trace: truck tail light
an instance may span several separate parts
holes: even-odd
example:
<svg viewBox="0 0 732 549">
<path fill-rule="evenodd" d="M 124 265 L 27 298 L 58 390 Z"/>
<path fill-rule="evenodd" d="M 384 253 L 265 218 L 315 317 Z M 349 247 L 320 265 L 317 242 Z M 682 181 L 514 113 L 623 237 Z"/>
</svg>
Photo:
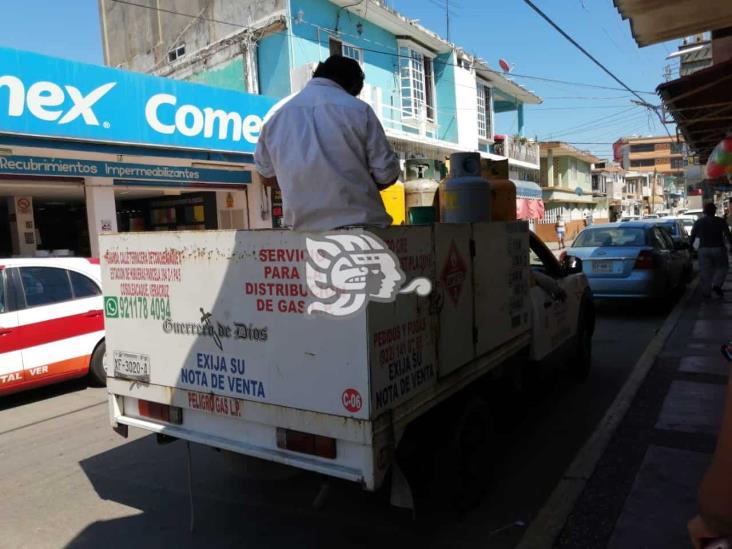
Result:
<svg viewBox="0 0 732 549">
<path fill-rule="evenodd" d="M 336 459 L 336 440 L 332 438 L 281 428 L 277 428 L 277 444 L 278 448 L 285 449 L 296 452 L 332 459 Z"/>
<path fill-rule="evenodd" d="M 652 252 L 648 250 L 641 250 L 637 257 L 634 265 L 634 269 L 639 270 L 644 270 L 653 269 L 654 265 Z"/>
<path fill-rule="evenodd" d="M 163 404 L 144 400 L 138 400 L 138 409 L 140 416 L 158 420 L 164 422 L 178 425 L 182 424 L 182 408 Z"/>
</svg>

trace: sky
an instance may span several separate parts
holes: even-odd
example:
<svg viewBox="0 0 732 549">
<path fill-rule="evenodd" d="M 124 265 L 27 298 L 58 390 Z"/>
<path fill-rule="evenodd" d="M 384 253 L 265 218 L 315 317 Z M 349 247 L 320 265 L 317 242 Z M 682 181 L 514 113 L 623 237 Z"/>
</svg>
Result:
<svg viewBox="0 0 732 549">
<path fill-rule="evenodd" d="M 620 89 L 620 85 L 587 58 L 521 0 L 387 0 L 390 6 L 444 37 L 446 33 L 445 1 L 450 4 L 450 39 L 466 50 L 481 57 L 497 70 L 499 57 L 507 60 L 513 67 L 514 80 L 544 99 L 541 105 L 526 107 L 524 134 L 529 137 L 566 141 L 602 157 L 611 157 L 611 142 L 624 135 L 661 135 L 666 133 L 658 119 L 647 110 L 630 102 L 635 99 L 628 91 Z M 632 39 L 628 22 L 623 21 L 610 0 L 535 0 L 535 4 L 633 90 L 652 92 L 662 80 L 666 64 L 678 76 L 678 62 L 664 58 L 678 47 L 674 42 L 639 49 Z M 103 64 L 97 0 L 0 0 L 0 46 L 28 50 L 84 62 Z M 496 133 L 515 134 L 517 129 L 516 114 L 506 113 L 496 119 Z M 577 84 L 562 84 L 537 80 L 518 75 L 530 76 L 569 81 Z M 650 104 L 660 104 L 656 93 L 641 93 Z"/>
</svg>

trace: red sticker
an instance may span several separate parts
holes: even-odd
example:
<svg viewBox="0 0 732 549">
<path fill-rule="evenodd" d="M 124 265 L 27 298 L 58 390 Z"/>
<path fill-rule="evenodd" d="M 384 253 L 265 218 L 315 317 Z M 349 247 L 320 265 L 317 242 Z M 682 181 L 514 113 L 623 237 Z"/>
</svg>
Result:
<svg viewBox="0 0 732 549">
<path fill-rule="evenodd" d="M 351 413 L 355 413 L 361 410 L 363 402 L 360 393 L 356 390 L 352 388 L 348 388 L 343 392 L 342 397 L 342 403 L 345 409 Z"/>
<path fill-rule="evenodd" d="M 451 244 L 445 264 L 443 268 L 441 277 L 448 294 L 453 302 L 455 306 L 457 306 L 462 288 L 466 277 L 467 271 L 466 267 L 458 251 L 454 239 Z"/>
</svg>

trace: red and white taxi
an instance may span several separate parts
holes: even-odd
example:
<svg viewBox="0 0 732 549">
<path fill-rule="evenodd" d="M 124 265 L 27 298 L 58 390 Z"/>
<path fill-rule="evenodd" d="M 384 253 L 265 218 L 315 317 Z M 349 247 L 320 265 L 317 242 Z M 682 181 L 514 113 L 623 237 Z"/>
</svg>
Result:
<svg viewBox="0 0 732 549">
<path fill-rule="evenodd" d="M 0 259 L 0 395 L 88 375 L 92 383 L 99 385 L 105 384 L 104 355 L 105 351 L 103 305 L 100 268 L 97 260 L 80 258 L 19 258 L 15 259 Z"/>
</svg>

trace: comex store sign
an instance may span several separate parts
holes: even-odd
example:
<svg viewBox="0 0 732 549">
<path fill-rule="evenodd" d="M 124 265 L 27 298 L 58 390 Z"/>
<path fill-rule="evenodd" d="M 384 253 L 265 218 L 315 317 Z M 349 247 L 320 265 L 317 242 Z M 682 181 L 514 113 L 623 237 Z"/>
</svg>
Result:
<svg viewBox="0 0 732 549">
<path fill-rule="evenodd" d="M 101 141 L 239 152 L 253 152 L 261 127 L 273 110 L 275 99 L 91 65 L 85 65 L 30 53 L 0 48 L 0 131 L 30 135 L 77 138 Z"/>
</svg>

